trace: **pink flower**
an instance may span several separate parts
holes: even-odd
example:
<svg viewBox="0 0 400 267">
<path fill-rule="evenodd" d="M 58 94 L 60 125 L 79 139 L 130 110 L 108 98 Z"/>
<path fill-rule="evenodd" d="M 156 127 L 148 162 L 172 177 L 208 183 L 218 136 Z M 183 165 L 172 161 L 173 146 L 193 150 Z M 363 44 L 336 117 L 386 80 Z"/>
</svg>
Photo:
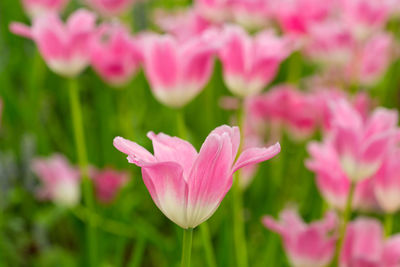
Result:
<svg viewBox="0 0 400 267">
<path fill-rule="evenodd" d="M 103 24 L 99 29 L 95 36 L 91 45 L 91 62 L 94 68 L 106 81 L 115 86 L 121 86 L 127 83 L 132 77 L 138 69 L 142 58 L 141 52 L 135 39 L 131 37 L 126 29 L 121 24 L 112 24 L 114 25 Z"/>
<path fill-rule="evenodd" d="M 331 212 L 326 214 L 324 219 L 322 221 L 314 222 L 308 225 L 304 223 L 295 210 L 288 209 L 290 210 L 284 210 L 280 215 L 280 222 L 275 221 L 271 217 L 267 216 L 263 218 L 263 224 L 268 228 L 282 236 L 284 247 L 292 267 L 322 267 L 327 266 L 332 259 L 334 255 L 336 240 L 335 233 L 338 226 L 338 221 L 335 214 Z"/>
<path fill-rule="evenodd" d="M 306 161 L 307 168 L 316 174 L 316 181 L 318 188 L 322 195 L 329 205 L 336 209 L 344 210 L 350 190 L 350 180 L 341 168 L 339 158 L 335 149 L 331 142 L 327 141 L 325 143 L 321 144 L 312 141 L 308 146 L 308 150 L 312 158 Z M 367 179 L 358 183 L 357 183 L 351 208 L 366 211 L 375 211 L 379 209 L 379 207 L 374 194 L 374 179 Z"/>
<path fill-rule="evenodd" d="M 316 103 L 310 95 L 305 94 L 290 86 L 284 85 L 275 87 L 269 91 L 259 96 L 253 98 L 249 100 L 248 107 L 250 116 L 254 116 L 270 123 L 272 127 L 283 126 L 287 128 L 290 134 L 297 139 L 309 137 L 316 129 L 320 114 L 318 114 L 316 107 Z"/>
<path fill-rule="evenodd" d="M 114 170 L 110 168 L 107 168 L 103 170 L 98 170 L 93 168 L 90 175 L 93 179 L 95 188 L 96 196 L 99 201 L 104 204 L 108 204 L 112 202 L 121 189 L 128 181 L 128 176 L 129 176 L 127 172 L 119 172 Z"/>
<path fill-rule="evenodd" d="M 351 60 L 356 43 L 351 32 L 345 24 L 335 20 L 331 20 L 326 22 L 315 24 L 309 27 L 309 31 L 308 40 L 305 46 L 305 52 L 310 58 L 318 62 L 329 65 L 342 66 L 347 64 Z"/>
<path fill-rule="evenodd" d="M 270 31 L 265 31 L 258 34 L 254 37 L 249 36 L 241 27 L 231 25 L 226 27 L 225 32 L 225 41 L 220 50 L 220 56 L 223 66 L 225 84 L 232 93 L 239 96 L 244 97 L 258 94 L 273 80 L 279 68 L 280 64 L 291 52 L 291 43 L 288 39 L 279 37 Z"/>
<path fill-rule="evenodd" d="M 380 205 L 385 212 L 390 213 L 394 213 L 400 209 L 400 151 L 398 148 L 394 148 L 386 157 L 380 169 L 377 173 L 375 177 L 375 185 L 374 189 L 376 197 Z"/>
<path fill-rule="evenodd" d="M 348 225 L 341 253 L 339 263 L 339 267 L 393 267 L 398 266 L 400 259 L 400 235 L 394 236 L 385 241 L 384 238 L 381 224 L 376 219 L 360 218 Z"/>
<path fill-rule="evenodd" d="M 269 0 L 254 0 L 250 1 L 246 0 L 237 0 L 233 1 L 232 8 L 232 14 L 235 21 L 244 27 L 248 29 L 256 29 L 264 27 L 270 23 L 272 18 L 272 7 L 273 1 Z"/>
<path fill-rule="evenodd" d="M 331 136 L 333 146 L 339 157 L 341 168 L 351 181 L 356 182 L 370 177 L 375 174 L 381 165 L 382 161 L 390 146 L 394 144 L 398 129 L 396 126 L 398 121 L 398 116 L 396 111 L 392 111 L 381 108 L 376 109 L 365 121 L 360 113 L 351 106 L 348 102 L 343 100 L 338 102 L 333 105 L 333 109 L 334 119 L 333 117 Z"/>
<path fill-rule="evenodd" d="M 76 76 L 84 70 L 89 63 L 89 46 L 91 38 L 95 28 L 95 14 L 81 9 L 72 14 L 65 25 L 63 23 L 57 14 L 52 13 L 34 19 L 32 28 L 18 23 L 12 23 L 10 27 L 12 32 L 19 35 L 30 38 L 36 43 L 40 52 L 44 58 L 47 64 L 54 72 L 63 76 L 70 77 Z"/>
<path fill-rule="evenodd" d="M 303 36 L 307 34 L 311 25 L 321 22 L 328 18 L 333 9 L 334 5 L 334 1 L 306 0 L 282 0 L 276 3 L 274 12 L 277 19 L 280 25 L 284 32 L 292 35 L 299 36 Z"/>
<path fill-rule="evenodd" d="M 95 10 L 104 16 L 112 16 L 119 15 L 122 13 L 126 12 L 130 9 L 133 4 L 135 0 L 86 0 L 89 5 Z"/>
<path fill-rule="evenodd" d="M 34 159 L 32 163 L 32 169 L 41 181 L 42 186 L 38 192 L 38 197 L 42 199 L 49 199 L 62 206 L 73 206 L 79 203 L 81 193 L 80 192 L 80 176 L 79 172 L 76 168 L 71 166 L 66 158 L 60 154 L 56 154 L 46 159 L 42 158 Z"/>
<path fill-rule="evenodd" d="M 372 85 L 377 82 L 379 78 L 381 78 L 388 68 L 393 56 L 394 41 L 392 36 L 386 33 L 381 33 L 375 35 L 368 40 L 367 40 L 365 44 L 359 51 L 353 59 L 349 64 L 347 72 L 350 80 L 354 80 L 363 85 Z"/>
<path fill-rule="evenodd" d="M 29 16 L 33 18 L 38 17 L 50 12 L 55 12 L 57 13 L 61 11 L 66 6 L 69 1 L 70 0 L 22 0 L 22 3 L 25 10 Z"/>
<path fill-rule="evenodd" d="M 195 0 L 194 2 L 195 10 L 204 17 L 212 21 L 217 22 L 223 22 L 230 18 L 231 14 L 231 8 L 233 0 Z"/>
<path fill-rule="evenodd" d="M 161 133 L 157 135 L 151 132 L 147 135 L 153 141 L 154 155 L 135 143 L 119 137 L 114 138 L 114 146 L 122 152 L 128 155 L 128 161 L 142 168 L 143 180 L 150 193 L 153 200 L 159 209 L 172 221 L 183 228 L 193 228 L 207 220 L 215 211 L 232 185 L 232 176 L 234 172 L 243 167 L 270 159 L 280 152 L 280 147 L 279 143 L 267 148 L 253 148 L 244 150 L 235 163 L 240 141 L 240 135 L 238 127 L 221 126 L 212 131 L 202 146 L 198 154 L 191 144 L 176 137 L 171 137 Z"/>
<path fill-rule="evenodd" d="M 207 31 L 201 35 L 184 42 L 180 42 L 170 35 L 159 35 L 151 34 L 143 37 L 144 68 L 153 93 L 160 102 L 168 106 L 178 108 L 184 106 L 200 93 L 210 78 L 213 66 L 213 55 L 216 53 L 217 49 L 212 32 Z"/>
<path fill-rule="evenodd" d="M 359 39 L 364 39 L 374 32 L 384 28 L 384 26 L 389 18 L 390 6 L 388 2 L 384 0 L 380 1 L 372 0 L 340 0 L 340 13 L 343 17 L 344 23 L 349 26 L 349 27 Z"/>
<path fill-rule="evenodd" d="M 181 41 L 186 41 L 192 38 L 196 38 L 196 36 L 200 35 L 205 31 L 215 26 L 215 25 L 205 18 L 200 15 L 193 9 L 190 9 L 166 14 L 164 11 L 157 12 L 155 17 L 156 23 L 160 28 L 166 32 L 171 34 Z"/>
</svg>

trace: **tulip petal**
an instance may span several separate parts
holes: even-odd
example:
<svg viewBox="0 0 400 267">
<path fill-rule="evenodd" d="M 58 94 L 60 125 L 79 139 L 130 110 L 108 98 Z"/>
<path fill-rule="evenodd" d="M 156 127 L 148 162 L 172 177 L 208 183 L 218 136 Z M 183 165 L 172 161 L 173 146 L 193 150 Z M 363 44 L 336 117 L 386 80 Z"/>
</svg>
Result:
<svg viewBox="0 0 400 267">
<path fill-rule="evenodd" d="M 154 156 L 144 148 L 136 143 L 128 140 L 121 137 L 115 137 L 113 143 L 114 147 L 115 147 L 120 151 L 128 155 L 127 159 L 129 163 L 132 163 L 138 166 L 142 166 L 146 164 L 147 163 L 151 163 L 156 162 L 156 160 Z"/>
<path fill-rule="evenodd" d="M 190 220 L 189 225 L 194 227 L 207 219 L 214 213 L 217 208 L 232 184 L 232 178 L 230 171 L 233 160 L 232 153 L 232 145 L 230 137 L 226 132 L 220 136 L 215 134 L 211 134 L 208 136 L 201 149 L 198 157 L 194 165 L 188 180 L 189 189 L 188 204 L 188 219 Z"/>
<path fill-rule="evenodd" d="M 236 155 L 238 151 L 240 144 L 240 131 L 238 127 L 231 127 L 226 125 L 222 125 L 213 130 L 210 134 L 216 134 L 221 136 L 222 135 L 226 132 L 229 136 L 231 140 L 232 146 L 232 158 L 236 158 Z"/>
<path fill-rule="evenodd" d="M 245 150 L 241 154 L 233 167 L 232 173 L 236 172 L 239 169 L 246 166 L 251 164 L 255 164 L 270 159 L 276 155 L 280 152 L 281 148 L 279 143 L 275 143 L 277 144 L 271 146 L 267 148 L 250 148 Z"/>
<path fill-rule="evenodd" d="M 163 162 L 175 162 L 182 166 L 184 173 L 185 180 L 189 174 L 192 167 L 197 157 L 197 152 L 193 146 L 188 142 L 176 137 L 171 137 L 165 134 L 161 133 L 157 135 L 150 131 L 147 136 L 153 141 L 154 154 L 158 161 Z"/>
</svg>

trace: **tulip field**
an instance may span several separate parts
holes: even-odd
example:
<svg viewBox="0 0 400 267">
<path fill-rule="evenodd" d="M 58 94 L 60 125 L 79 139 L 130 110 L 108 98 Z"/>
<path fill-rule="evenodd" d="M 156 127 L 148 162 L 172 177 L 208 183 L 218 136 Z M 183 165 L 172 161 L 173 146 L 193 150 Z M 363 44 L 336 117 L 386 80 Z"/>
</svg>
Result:
<svg viewBox="0 0 400 267">
<path fill-rule="evenodd" d="M 400 267 L 400 0 L 31 0 L 0 0 L 0 266 L 32 266 L 221 267 Z"/>
</svg>

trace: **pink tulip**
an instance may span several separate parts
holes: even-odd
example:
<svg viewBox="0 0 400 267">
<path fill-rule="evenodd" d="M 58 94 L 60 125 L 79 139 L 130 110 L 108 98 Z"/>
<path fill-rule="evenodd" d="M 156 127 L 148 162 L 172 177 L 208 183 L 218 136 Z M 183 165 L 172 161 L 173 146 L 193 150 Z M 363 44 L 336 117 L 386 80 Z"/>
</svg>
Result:
<svg viewBox="0 0 400 267">
<path fill-rule="evenodd" d="M 128 172 L 119 172 L 109 168 L 102 170 L 98 170 L 93 168 L 90 175 L 93 179 L 95 188 L 96 196 L 99 201 L 104 204 L 108 204 L 113 201 L 120 190 L 128 181 Z"/>
<path fill-rule="evenodd" d="M 133 4 L 135 0 L 86 0 L 89 5 L 96 11 L 104 16 L 115 16 L 128 11 L 131 7 Z"/>
<path fill-rule="evenodd" d="M 394 40 L 392 36 L 386 33 L 380 33 L 372 36 L 358 52 L 351 62 L 347 68 L 348 77 L 351 81 L 355 81 L 363 85 L 373 85 L 381 78 L 388 68 L 390 64 L 393 57 Z"/>
<path fill-rule="evenodd" d="M 64 206 L 73 206 L 79 203 L 81 193 L 80 192 L 80 175 L 78 170 L 70 165 L 68 161 L 63 155 L 56 154 L 46 159 L 40 158 L 33 159 L 32 169 L 41 181 L 42 186 L 38 192 L 38 197 L 42 199 L 48 199 L 53 201 L 57 204 Z"/>
<path fill-rule="evenodd" d="M 160 102 L 168 106 L 176 108 L 184 106 L 200 93 L 210 78 L 213 67 L 213 56 L 217 50 L 214 33 L 207 31 L 201 35 L 184 42 L 180 42 L 170 35 L 161 35 L 149 34 L 143 38 L 144 68 L 153 93 Z"/>
<path fill-rule="evenodd" d="M 223 66 L 225 84 L 232 93 L 241 97 L 251 96 L 260 93 L 274 78 L 279 68 L 280 64 L 291 52 L 291 43 L 288 39 L 279 37 L 270 31 L 265 31 L 257 34 L 254 38 L 250 36 L 241 28 L 237 26 L 227 26 L 224 32 L 225 43 L 220 50 L 220 56 Z"/>
<path fill-rule="evenodd" d="M 383 29 L 389 17 L 390 7 L 389 3 L 385 0 L 380 1 L 372 0 L 340 0 L 340 13 L 343 17 L 344 23 L 349 26 L 357 37 L 362 40 L 369 36 L 373 32 Z"/>
<path fill-rule="evenodd" d="M 320 23 L 310 26 L 309 31 L 308 40 L 305 46 L 305 52 L 310 58 L 316 61 L 327 65 L 344 66 L 351 60 L 356 43 L 352 34 L 348 27 L 339 21 L 335 20 L 331 20 L 323 23 Z"/>
<path fill-rule="evenodd" d="M 318 120 L 320 115 L 316 108 L 316 103 L 311 95 L 305 94 L 290 86 L 283 85 L 275 87 L 262 95 L 250 99 L 248 105 L 250 115 L 268 122 L 273 126 L 284 126 L 292 136 L 298 139 L 303 139 L 312 135 L 317 127 Z"/>
<path fill-rule="evenodd" d="M 374 189 L 376 197 L 380 205 L 385 212 L 389 213 L 393 213 L 397 212 L 400 208 L 400 150 L 395 147 L 386 157 L 380 169 L 377 173 L 375 177 L 375 185 Z"/>
<path fill-rule="evenodd" d="M 274 219 L 268 216 L 263 218 L 263 224 L 268 228 L 281 235 L 286 253 L 292 266 L 297 267 L 322 267 L 327 266 L 332 259 L 334 255 L 336 240 L 335 233 L 338 226 L 338 221 L 335 214 L 331 212 L 326 214 L 324 219 L 320 221 L 312 223 L 308 225 L 304 223 L 297 213 L 298 212 L 288 209 L 290 210 L 284 210 L 280 215 L 280 222 L 275 221 Z"/>
<path fill-rule="evenodd" d="M 24 8 L 28 15 L 32 18 L 38 17 L 50 12 L 55 12 L 57 13 L 61 11 L 66 6 L 69 1 L 70 0 L 22 0 L 22 3 Z"/>
<path fill-rule="evenodd" d="M 10 27 L 12 32 L 19 35 L 30 38 L 36 43 L 40 52 L 51 70 L 60 75 L 68 77 L 75 77 L 80 73 L 88 66 L 90 57 L 89 54 L 89 44 L 95 28 L 95 21 L 96 19 L 94 14 L 85 10 L 78 10 L 70 16 L 66 24 L 63 24 L 58 15 L 53 13 L 34 19 L 32 28 L 18 23 L 12 23 Z"/>
<path fill-rule="evenodd" d="M 280 147 L 279 143 L 267 148 L 253 148 L 244 150 L 235 162 L 240 142 L 240 135 L 238 127 L 221 126 L 212 131 L 202 146 L 198 154 L 191 144 L 176 137 L 171 137 L 161 133 L 157 135 L 151 132 L 147 135 L 153 141 L 154 155 L 135 143 L 119 137 L 114 138 L 114 146 L 122 152 L 128 155 L 128 161 L 142 168 L 143 180 L 153 200 L 159 209 L 172 221 L 183 228 L 193 228 L 205 221 L 214 213 L 229 190 L 232 184 L 232 176 L 234 172 L 243 167 L 270 159 L 280 152 Z"/>
<path fill-rule="evenodd" d="M 91 62 L 94 68 L 101 76 L 107 82 L 115 86 L 121 86 L 127 83 L 132 77 L 138 69 L 142 58 L 141 52 L 135 39 L 131 37 L 126 29 L 122 25 L 118 24 L 111 25 L 105 24 L 99 28 L 99 30 L 93 39 L 91 47 Z"/>
<path fill-rule="evenodd" d="M 307 34 L 311 25 L 323 22 L 324 20 L 328 18 L 333 9 L 334 5 L 334 1 L 305 0 L 282 0 L 277 2 L 274 7 L 275 11 L 274 12 L 277 19 L 280 25 L 284 32 L 292 35 L 299 36 L 303 36 Z"/>
<path fill-rule="evenodd" d="M 182 41 L 186 41 L 196 37 L 200 35 L 205 31 L 215 26 L 216 25 L 200 15 L 193 9 L 187 9 L 189 10 L 180 11 L 172 13 L 167 13 L 167 14 L 163 11 L 159 11 L 156 15 L 156 24 L 164 31 L 175 36 L 178 40 Z"/>
<path fill-rule="evenodd" d="M 272 18 L 272 12 L 273 8 L 272 7 L 273 1 L 269 0 L 254 0 L 250 1 L 246 0 L 234 0 L 232 6 L 232 14 L 235 21 L 244 27 L 248 29 L 256 29 L 264 27 L 270 23 Z"/>
<path fill-rule="evenodd" d="M 231 14 L 231 8 L 233 0 L 194 0 L 195 4 L 194 4 L 196 11 L 204 17 L 212 21 L 217 22 L 223 22 L 230 18 Z"/>
<path fill-rule="evenodd" d="M 316 180 L 317 186 L 320 192 L 329 205 L 336 209 L 344 210 L 350 190 L 350 180 L 341 167 L 339 157 L 331 141 L 326 141 L 325 143 L 321 144 L 312 141 L 308 146 L 308 150 L 312 158 L 306 161 L 307 168 L 316 174 Z M 353 209 L 368 211 L 375 211 L 379 209 L 374 193 L 374 179 L 367 179 L 360 182 L 356 185 L 352 206 Z"/>
<path fill-rule="evenodd" d="M 348 225 L 341 253 L 339 263 L 339 267 L 394 267 L 399 266 L 400 258 L 400 235 L 393 236 L 387 240 L 384 240 L 383 232 L 381 224 L 376 219 L 360 218 Z"/>
</svg>

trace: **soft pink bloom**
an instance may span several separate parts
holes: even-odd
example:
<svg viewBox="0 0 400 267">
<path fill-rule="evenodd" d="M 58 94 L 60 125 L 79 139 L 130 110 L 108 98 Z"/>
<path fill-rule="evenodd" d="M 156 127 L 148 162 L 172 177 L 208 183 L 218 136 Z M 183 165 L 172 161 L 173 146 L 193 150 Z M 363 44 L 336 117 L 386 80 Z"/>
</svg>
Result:
<svg viewBox="0 0 400 267">
<path fill-rule="evenodd" d="M 33 24 L 31 28 L 19 23 L 11 23 L 10 28 L 13 33 L 30 38 L 36 43 L 40 52 L 47 64 L 54 72 L 63 76 L 72 77 L 79 75 L 88 65 L 90 57 L 89 49 L 90 41 L 94 31 L 96 18 L 94 14 L 82 9 L 72 13 L 65 25 L 60 19 L 58 15 L 54 13 L 47 14 L 34 19 Z"/>
<path fill-rule="evenodd" d="M 305 138 L 312 135 L 318 125 L 320 115 L 316 107 L 316 103 L 313 97 L 302 92 L 291 86 L 285 85 L 281 86 L 278 86 L 259 96 L 252 98 L 248 102 L 249 115 L 270 123 L 274 127 L 284 126 L 294 138 Z"/>
<path fill-rule="evenodd" d="M 161 11 L 158 12 L 155 19 L 157 24 L 162 30 L 175 36 L 178 40 L 185 41 L 195 37 L 202 34 L 205 30 L 209 29 L 215 25 L 205 18 L 200 15 L 193 9 L 187 9 L 189 10 L 180 11 L 172 13 L 165 14 L 165 12 Z"/>
<path fill-rule="evenodd" d="M 350 30 L 346 25 L 336 20 L 331 20 L 323 23 L 313 24 L 309 29 L 308 39 L 305 46 L 305 52 L 310 58 L 318 62 L 329 65 L 333 64 L 334 65 L 342 66 L 346 64 L 351 60 L 356 43 L 354 38 Z"/>
<path fill-rule="evenodd" d="M 373 36 L 363 45 L 355 55 L 353 59 L 349 64 L 347 68 L 348 79 L 355 81 L 363 85 L 372 85 L 378 81 L 388 69 L 390 63 L 393 58 L 394 41 L 392 36 L 386 33 L 381 33 Z"/>
<path fill-rule="evenodd" d="M 29 16 L 33 18 L 41 16 L 49 12 L 59 12 L 66 6 L 69 1 L 70 0 L 22 0 L 22 3 L 25 10 Z"/>
<path fill-rule="evenodd" d="M 374 191 L 377 199 L 380 205 L 385 212 L 389 213 L 393 213 L 397 212 L 400 208 L 400 151 L 397 147 L 386 156 L 386 157 L 380 169 L 377 173 L 375 177 L 375 184 Z"/>
<path fill-rule="evenodd" d="M 119 15 L 126 12 L 130 9 L 133 4 L 135 0 L 86 0 L 87 3 L 95 10 L 104 16 L 114 16 Z"/>
<path fill-rule="evenodd" d="M 280 147 L 279 143 L 267 148 L 251 148 L 243 151 L 235 163 L 236 157 L 240 143 L 240 133 L 238 127 L 221 126 L 212 131 L 203 144 L 199 154 L 190 143 L 176 137 L 171 137 L 161 133 L 157 135 L 151 132 L 147 135 L 153 142 L 154 155 L 135 143 L 119 137 L 114 138 L 114 146 L 122 152 L 128 155 L 128 161 L 142 168 L 143 180 L 150 193 L 153 200 L 159 209 L 171 220 L 183 228 L 193 228 L 207 220 L 215 211 L 232 185 L 232 176 L 234 172 L 243 167 L 270 159 L 280 152 Z"/>
<path fill-rule="evenodd" d="M 272 18 L 273 9 L 272 7 L 273 1 L 269 0 L 233 0 L 232 11 L 233 19 L 238 23 L 244 27 L 248 29 L 256 29 L 264 27 L 270 23 Z"/>
<path fill-rule="evenodd" d="M 37 158 L 32 161 L 32 169 L 41 181 L 42 185 L 38 193 L 38 197 L 42 199 L 49 199 L 60 205 L 67 206 L 73 206 L 79 203 L 81 193 L 80 190 L 80 175 L 77 169 L 69 164 L 68 160 L 63 155 L 56 154 L 46 159 L 42 158 Z"/>
<path fill-rule="evenodd" d="M 315 173 L 317 186 L 320 192 L 329 205 L 336 209 L 344 210 L 347 200 L 349 194 L 351 181 L 341 168 L 339 157 L 331 141 L 327 141 L 322 144 L 315 142 L 311 142 L 308 146 L 308 151 L 312 157 L 306 161 L 306 167 L 310 170 Z M 352 206 L 353 209 L 368 211 L 375 211 L 379 209 L 374 193 L 374 179 L 367 179 L 360 182 L 356 185 Z"/>
<path fill-rule="evenodd" d="M 389 17 L 390 7 L 389 3 L 384 0 L 340 0 L 341 5 L 339 11 L 343 18 L 344 23 L 351 29 L 358 38 L 362 40 L 369 36 L 372 32 L 383 29 Z"/>
<path fill-rule="evenodd" d="M 217 46 L 213 32 L 207 31 L 200 35 L 184 42 L 180 42 L 175 38 L 169 35 L 163 35 L 149 34 L 143 38 L 144 68 L 153 93 L 160 102 L 171 107 L 181 107 L 185 105 L 198 95 L 205 86 L 211 76 L 213 67 L 213 57 L 217 50 Z"/>
<path fill-rule="evenodd" d="M 95 189 L 96 196 L 99 201 L 104 204 L 108 204 L 112 202 L 115 198 L 119 192 L 122 187 L 128 182 L 128 176 L 129 176 L 127 172 L 121 172 L 114 170 L 110 168 L 107 168 L 103 170 L 98 170 L 93 168 L 90 175 L 93 180 Z"/>
<path fill-rule="evenodd" d="M 217 22 L 223 22 L 230 18 L 231 16 L 231 8 L 233 0 L 195 0 L 194 6 L 195 6 L 196 11 L 204 17 L 212 21 Z"/>
<path fill-rule="evenodd" d="M 365 121 L 358 111 L 353 108 L 348 102 L 343 100 L 332 105 L 334 117 L 333 117 L 331 136 L 334 148 L 337 152 L 340 160 L 341 168 L 351 181 L 356 182 L 370 177 L 376 173 L 380 166 L 383 158 L 390 147 L 394 144 L 396 135 L 398 134 L 398 129 L 396 126 L 398 122 L 398 116 L 397 112 L 378 107 Z"/>
<path fill-rule="evenodd" d="M 93 67 L 101 76 L 105 80 L 115 86 L 120 86 L 127 83 L 137 71 L 142 60 L 141 52 L 137 42 L 121 24 L 103 24 L 95 35 L 91 47 L 91 62 Z"/>
<path fill-rule="evenodd" d="M 320 221 L 312 223 L 308 225 L 301 219 L 296 211 L 289 209 L 281 212 L 279 222 L 268 216 L 263 218 L 263 222 L 266 227 L 281 235 L 285 250 L 292 266 L 297 267 L 322 267 L 327 266 L 332 259 L 334 255 L 336 240 L 336 236 L 335 232 L 338 227 L 338 220 L 335 214 L 332 212 L 327 213 L 324 219 Z"/>
<path fill-rule="evenodd" d="M 394 267 L 399 266 L 400 258 L 400 235 L 394 236 L 386 240 L 384 240 L 383 230 L 380 222 L 374 219 L 364 218 L 360 218 L 348 225 L 341 253 L 339 263 L 339 267 Z"/>
<path fill-rule="evenodd" d="M 266 31 L 259 33 L 253 38 L 240 27 L 230 25 L 225 28 L 224 35 L 224 44 L 220 50 L 220 56 L 223 66 L 224 77 L 225 83 L 230 91 L 234 94 L 243 97 L 255 95 L 261 92 L 274 78 L 279 68 L 280 64 L 291 52 L 291 43 L 289 39 L 279 37 L 270 31 Z"/>
<path fill-rule="evenodd" d="M 285 33 L 291 34 L 297 36 L 303 36 L 307 34 L 311 25 L 322 22 L 328 18 L 334 6 L 334 1 L 306 0 L 281 0 L 276 3 L 274 7 L 275 11 L 274 12 L 277 19 L 281 27 Z"/>
</svg>

